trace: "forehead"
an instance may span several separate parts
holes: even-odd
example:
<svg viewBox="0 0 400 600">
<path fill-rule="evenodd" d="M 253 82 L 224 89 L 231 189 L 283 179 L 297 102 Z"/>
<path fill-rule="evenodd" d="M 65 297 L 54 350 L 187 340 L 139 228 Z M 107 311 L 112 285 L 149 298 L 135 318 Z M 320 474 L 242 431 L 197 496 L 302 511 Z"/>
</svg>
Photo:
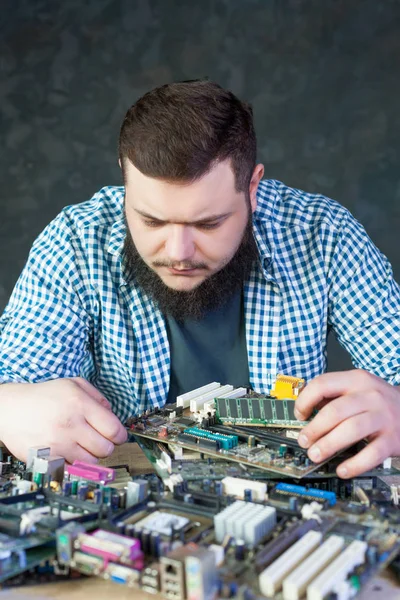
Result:
<svg viewBox="0 0 400 600">
<path fill-rule="evenodd" d="M 237 192 L 235 188 L 235 177 L 229 160 L 217 164 L 205 175 L 197 181 L 187 184 L 166 181 L 145 176 L 131 163 L 127 161 L 126 166 L 126 202 L 127 208 L 143 211 L 161 219 L 171 219 L 175 218 L 188 220 L 199 219 L 218 212 L 226 212 L 234 210 L 242 204 L 244 196 L 243 192 Z"/>
</svg>

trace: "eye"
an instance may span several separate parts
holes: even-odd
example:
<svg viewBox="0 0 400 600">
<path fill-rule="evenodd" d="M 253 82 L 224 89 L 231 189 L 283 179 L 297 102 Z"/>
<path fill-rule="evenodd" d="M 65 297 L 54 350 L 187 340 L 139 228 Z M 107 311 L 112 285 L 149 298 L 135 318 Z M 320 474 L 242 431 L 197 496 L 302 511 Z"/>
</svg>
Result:
<svg viewBox="0 0 400 600">
<path fill-rule="evenodd" d="M 210 230 L 218 228 L 221 224 L 221 223 L 219 220 L 218 222 L 210 223 L 197 224 L 197 228 L 205 230 Z"/>
<path fill-rule="evenodd" d="M 148 219 L 144 219 L 143 221 L 146 226 L 149 227 L 153 228 L 160 227 L 162 224 L 162 222 L 155 220 Z"/>
</svg>

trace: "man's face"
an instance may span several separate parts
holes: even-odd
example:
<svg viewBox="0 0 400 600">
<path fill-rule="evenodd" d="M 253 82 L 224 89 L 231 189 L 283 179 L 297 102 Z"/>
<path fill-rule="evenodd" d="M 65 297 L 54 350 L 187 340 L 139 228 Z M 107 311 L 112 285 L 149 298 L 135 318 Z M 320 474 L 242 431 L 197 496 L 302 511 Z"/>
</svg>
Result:
<svg viewBox="0 0 400 600">
<path fill-rule="evenodd" d="M 254 194 L 250 193 L 247 198 L 245 192 L 236 192 L 234 175 L 229 161 L 219 163 L 207 174 L 199 180 L 190 184 L 170 183 L 145 176 L 128 161 L 126 161 L 126 185 L 125 208 L 127 222 L 131 236 L 138 253 L 149 268 L 154 271 L 168 288 L 178 291 L 189 292 L 197 288 L 200 284 L 227 265 L 238 249 L 249 220 L 249 203 L 253 212 L 255 209 L 255 192 L 262 174 L 258 174 L 254 183 Z"/>
</svg>

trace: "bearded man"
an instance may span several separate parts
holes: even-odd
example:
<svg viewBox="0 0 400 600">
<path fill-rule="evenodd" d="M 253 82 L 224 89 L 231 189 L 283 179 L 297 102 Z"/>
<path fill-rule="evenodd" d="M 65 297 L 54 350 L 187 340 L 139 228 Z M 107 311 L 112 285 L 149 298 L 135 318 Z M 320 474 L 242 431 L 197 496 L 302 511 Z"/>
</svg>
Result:
<svg viewBox="0 0 400 600">
<path fill-rule="evenodd" d="M 278 373 L 305 378 L 308 384 L 296 402 L 298 418 L 307 418 L 316 407 L 321 410 L 303 430 L 299 440 L 315 463 L 366 437 L 371 443 L 337 468 L 340 477 L 352 477 L 400 452 L 400 289 L 393 279 L 390 265 L 351 214 L 334 200 L 290 188 L 277 180 L 263 180 L 264 166 L 256 162 L 256 140 L 251 107 L 215 83 L 199 80 L 165 85 L 147 93 L 129 109 L 120 131 L 119 158 L 125 186 L 102 188 L 90 201 L 65 208 L 37 239 L 0 323 L 0 439 L 23 461 L 30 446 L 47 445 L 70 462 L 77 459 L 91 462 L 110 455 L 115 445 L 126 441 L 125 418 L 176 400 L 175 396 L 213 381 L 249 387 L 268 394 Z M 331 329 L 351 355 L 355 370 L 326 374 L 326 338 Z"/>
</svg>

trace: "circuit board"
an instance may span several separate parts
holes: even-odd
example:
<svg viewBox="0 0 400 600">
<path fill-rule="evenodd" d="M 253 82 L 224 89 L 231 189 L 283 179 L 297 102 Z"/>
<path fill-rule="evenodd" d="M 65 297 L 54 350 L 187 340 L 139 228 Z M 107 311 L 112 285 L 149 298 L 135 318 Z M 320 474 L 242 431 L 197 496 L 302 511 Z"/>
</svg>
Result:
<svg viewBox="0 0 400 600">
<path fill-rule="evenodd" d="M 195 421 L 189 416 L 182 415 L 173 417 L 160 413 L 154 414 L 150 413 L 139 418 L 134 418 L 129 421 L 128 431 L 131 440 L 140 439 L 146 439 L 169 446 L 173 448 L 180 447 L 188 450 L 200 452 L 214 458 L 221 458 L 247 466 L 269 471 L 276 474 L 300 479 L 321 468 L 327 461 L 316 464 L 309 459 L 306 451 L 299 447 L 296 440 L 287 436 L 286 430 L 272 431 L 247 427 L 233 428 L 218 424 L 214 421 L 206 426 L 198 427 Z"/>
<path fill-rule="evenodd" d="M 394 487 L 399 490 L 400 476 L 394 468 L 381 477 L 380 469 L 340 486 L 331 473 L 302 485 L 293 484 L 290 479 L 270 478 L 272 474 L 223 459 L 172 461 L 168 480 L 163 480 L 153 474 L 140 478 L 131 478 L 124 465 L 113 469 L 78 463 L 68 467 L 60 482 L 39 478 L 35 469 L 46 460 L 51 464 L 50 456 L 33 464 L 33 470 L 26 470 L 10 461 L 5 479 L 12 485 L 0 496 L 0 581 L 3 586 L 23 583 L 24 572 L 28 582 L 35 571 L 43 578 L 45 573 L 63 579 L 81 574 L 107 579 L 128 587 L 161 594 L 164 598 L 210 600 L 233 597 L 244 600 L 271 598 L 276 600 L 350 598 L 356 596 L 368 582 L 400 553 L 400 513 Z M 17 494 L 30 486 L 33 490 Z"/>
</svg>

